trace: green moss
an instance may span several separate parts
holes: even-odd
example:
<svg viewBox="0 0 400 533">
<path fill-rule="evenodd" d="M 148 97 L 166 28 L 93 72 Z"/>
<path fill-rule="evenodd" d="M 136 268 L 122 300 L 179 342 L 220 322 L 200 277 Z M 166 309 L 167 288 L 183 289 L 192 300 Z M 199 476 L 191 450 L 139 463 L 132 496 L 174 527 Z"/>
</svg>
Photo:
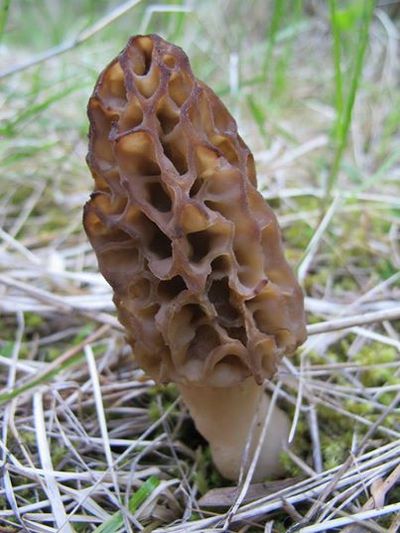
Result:
<svg viewBox="0 0 400 533">
<path fill-rule="evenodd" d="M 374 368 L 363 370 L 360 373 L 360 379 L 363 385 L 367 387 L 375 387 L 387 384 L 396 384 L 399 382 L 400 378 L 396 378 L 393 374 L 393 368 L 379 367 L 380 364 L 391 363 L 397 360 L 397 353 L 395 348 L 376 342 L 371 342 L 359 351 L 354 358 L 355 361 L 361 365 L 374 365 Z"/>
<path fill-rule="evenodd" d="M 399 427 L 399 421 L 400 413 L 398 409 L 396 413 L 392 415 L 388 415 L 385 419 L 385 426 L 391 429 L 398 431 Z"/>
<path fill-rule="evenodd" d="M 7 502 L 4 498 L 0 496 L 0 510 L 4 510 L 7 509 Z"/>
<path fill-rule="evenodd" d="M 226 486 L 227 482 L 221 475 L 215 467 L 212 458 L 210 449 L 208 445 L 203 446 L 199 446 L 196 451 L 196 463 L 197 467 L 194 477 L 199 490 L 200 494 L 204 494 L 211 489 L 219 487 Z"/>
<path fill-rule="evenodd" d="M 44 353 L 45 361 L 47 362 L 51 362 L 55 360 L 62 354 L 62 350 L 58 347 L 52 346 L 45 348 Z"/>
<path fill-rule="evenodd" d="M 396 503 L 398 503 L 400 500 L 400 485 L 397 485 L 389 492 L 387 500 L 388 498 L 387 504 Z"/>
<path fill-rule="evenodd" d="M 331 274 L 328 268 L 321 268 L 314 272 L 310 272 L 307 276 L 305 280 L 305 290 L 309 293 L 314 289 L 318 287 L 325 287 L 327 283 L 328 279 Z"/>
<path fill-rule="evenodd" d="M 288 528 L 287 527 L 285 524 L 285 522 L 280 522 L 274 521 L 274 527 L 273 532 L 276 533 L 286 533 Z"/>
<path fill-rule="evenodd" d="M 289 246 L 303 250 L 306 248 L 314 233 L 314 228 L 309 226 L 306 222 L 298 221 L 297 223 L 290 226 L 284 229 L 283 232 L 284 241 L 288 243 Z"/>
<path fill-rule="evenodd" d="M 201 495 L 204 495 L 209 489 L 209 484 L 205 474 L 205 470 L 196 470 L 195 474 L 194 475 L 194 480 L 197 486 L 198 490 Z"/>
<path fill-rule="evenodd" d="M 209 447 L 199 447 L 196 451 L 196 464 L 197 468 L 194 474 L 194 479 L 199 491 L 201 495 L 205 494 L 210 488 L 210 481 L 212 481 L 208 479 L 208 472 L 212 463 L 211 453 L 210 452 Z"/>
<path fill-rule="evenodd" d="M 354 421 L 344 416 L 333 409 L 328 408 L 324 406 L 319 406 L 319 420 L 321 447 L 323 462 L 325 468 L 332 468 L 341 464 L 347 456 L 351 447 L 354 430 Z M 352 405 L 353 408 L 358 409 L 359 405 Z"/>
<path fill-rule="evenodd" d="M 365 365 L 387 363 L 394 362 L 397 357 L 397 353 L 395 348 L 390 346 L 384 345 L 380 343 L 376 342 L 371 342 L 369 345 L 364 347 L 356 354 L 355 359 L 358 362 Z"/>
<path fill-rule="evenodd" d="M 338 352 L 331 350 L 325 354 L 321 355 L 315 352 L 309 352 L 308 357 L 309 361 L 314 365 L 325 365 L 334 364 L 340 362 L 341 358 L 339 358 Z M 320 322 L 319 318 L 316 322 Z"/>
<path fill-rule="evenodd" d="M 343 463 L 349 452 L 349 445 L 348 438 L 342 435 L 340 439 L 335 439 L 328 435 L 324 435 L 321 440 L 321 447 L 324 464 L 325 468 L 328 469 L 336 467 Z"/>
<path fill-rule="evenodd" d="M 288 453 L 284 451 L 282 451 L 279 456 L 279 460 L 283 467 L 285 471 L 285 477 L 296 477 L 302 473 L 300 469 L 293 461 L 290 457 Z M 294 447 L 298 453 L 298 438 L 297 437 Z"/>
<path fill-rule="evenodd" d="M 171 383 L 166 385 L 155 385 L 149 389 L 148 394 L 149 399 L 148 410 L 149 417 L 152 422 L 157 421 L 167 409 L 169 409 L 176 400 L 179 394 L 178 390 L 175 384 Z M 162 406 L 162 410 L 160 409 L 160 405 Z"/>
<path fill-rule="evenodd" d="M 54 466 L 55 469 L 57 469 L 57 465 L 64 459 L 67 452 L 64 446 L 59 446 L 56 442 L 52 444 L 51 448 L 52 462 Z M 73 469 L 68 469 L 68 466 L 66 469 L 67 471 Z"/>
<path fill-rule="evenodd" d="M 303 256 L 303 252 L 299 249 L 290 248 L 286 246 L 285 254 L 286 258 L 290 265 L 294 265 L 298 264 L 301 260 Z"/>
<path fill-rule="evenodd" d="M 382 404 L 386 406 L 389 406 L 393 401 L 396 395 L 396 393 L 394 392 L 384 392 L 383 394 L 379 395 L 378 401 Z"/>
<path fill-rule="evenodd" d="M 329 425 L 329 429 L 331 434 L 341 430 L 341 425 L 345 423 L 345 429 L 347 429 L 347 419 L 343 418 L 342 414 L 338 412 L 334 409 L 323 405 L 319 405 L 318 409 L 319 419 L 322 424 L 324 423 Z"/>
<path fill-rule="evenodd" d="M 282 201 L 281 200 L 280 198 L 273 198 L 268 200 L 268 204 L 274 211 L 278 211 L 278 210 L 281 206 Z M 260 189 L 262 190 L 260 191 L 265 190 L 265 187 L 264 187 Z"/>
<path fill-rule="evenodd" d="M 19 435 L 21 440 L 24 444 L 24 446 L 35 446 L 36 444 L 36 434 L 33 432 L 25 431 L 21 431 Z"/>
<path fill-rule="evenodd" d="M 89 531 L 94 531 L 91 529 L 89 530 L 87 523 L 79 523 L 75 522 L 74 525 L 74 531 L 76 531 L 78 533 L 86 533 Z"/>
<path fill-rule="evenodd" d="M 148 415 L 151 422 L 155 422 L 160 419 L 161 414 L 159 406 L 157 401 L 153 400 L 149 403 L 148 408 Z"/>
<path fill-rule="evenodd" d="M 48 232 L 52 233 L 56 230 L 64 230 L 70 223 L 70 215 L 67 213 L 65 213 L 58 208 L 49 207 L 46 213 L 47 220 L 43 225 L 41 229 L 44 233 Z"/>
<path fill-rule="evenodd" d="M 0 349 L 0 354 L 4 357 L 10 358 L 12 355 L 13 350 L 14 346 L 14 343 L 10 341 L 6 341 Z"/>
<path fill-rule="evenodd" d="M 174 401 L 178 397 L 179 393 L 177 388 L 174 383 L 169 383 L 165 385 L 161 384 L 155 385 L 149 389 L 148 393 L 151 397 L 155 397 L 160 395 L 167 400 Z"/>
<path fill-rule="evenodd" d="M 385 258 L 378 260 L 378 261 L 376 265 L 376 271 L 378 272 L 382 279 L 387 279 L 393 275 L 398 272 L 398 268 L 395 267 L 391 260 Z"/>
<path fill-rule="evenodd" d="M 375 410 L 373 405 L 368 403 L 353 401 L 355 400 L 347 400 L 344 404 L 344 408 L 351 413 L 353 413 L 362 416 L 366 416 L 372 414 Z"/>
<path fill-rule="evenodd" d="M 35 313 L 30 312 L 26 312 L 24 316 L 26 329 L 27 328 L 34 330 L 39 329 L 44 323 L 44 322 L 43 318 L 39 315 Z"/>
<path fill-rule="evenodd" d="M 15 328 L 14 324 L 9 321 L 10 320 L 4 319 L 5 320 L 0 319 L 0 325 L 1 337 L 2 341 L 9 340 L 14 340 L 15 338 Z"/>
<path fill-rule="evenodd" d="M 357 283 L 356 282 L 353 278 L 347 277 L 341 277 L 339 281 L 340 285 L 340 289 L 343 291 L 348 292 L 356 291 L 358 287 Z"/>
<path fill-rule="evenodd" d="M 320 200 L 316 197 L 315 197 L 308 195 L 303 195 L 305 196 L 300 196 L 296 197 L 296 203 L 299 209 L 313 211 L 319 210 L 320 208 Z"/>
</svg>

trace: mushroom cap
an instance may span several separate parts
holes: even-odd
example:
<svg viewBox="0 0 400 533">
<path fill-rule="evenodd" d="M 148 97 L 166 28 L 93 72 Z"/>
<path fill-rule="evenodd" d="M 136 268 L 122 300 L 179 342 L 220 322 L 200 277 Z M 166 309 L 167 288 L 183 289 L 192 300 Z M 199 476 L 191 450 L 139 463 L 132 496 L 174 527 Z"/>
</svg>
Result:
<svg viewBox="0 0 400 533">
<path fill-rule="evenodd" d="M 305 339 L 305 322 L 302 292 L 283 254 L 280 232 L 275 215 L 257 190 L 255 167 L 252 154 L 237 132 L 235 120 L 212 90 L 193 76 L 187 56 L 181 49 L 156 35 L 131 37 L 126 47 L 101 73 L 88 104 L 88 114 L 90 122 L 88 163 L 95 182 L 94 191 L 84 209 L 84 227 L 97 256 L 100 270 L 113 289 L 118 315 L 138 363 L 155 381 L 218 386 L 231 386 L 252 375 L 259 383 L 273 375 L 282 356 L 293 352 Z"/>
</svg>

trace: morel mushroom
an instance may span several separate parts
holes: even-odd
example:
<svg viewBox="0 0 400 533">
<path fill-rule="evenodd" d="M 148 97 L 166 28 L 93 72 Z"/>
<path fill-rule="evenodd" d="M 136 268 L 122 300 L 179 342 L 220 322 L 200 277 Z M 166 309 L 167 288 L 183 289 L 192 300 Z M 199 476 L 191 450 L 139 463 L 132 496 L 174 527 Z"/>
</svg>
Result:
<svg viewBox="0 0 400 533">
<path fill-rule="evenodd" d="M 279 229 L 275 216 L 256 188 L 256 174 L 252 154 L 239 135 L 235 121 L 212 90 L 194 77 L 185 52 L 156 35 L 132 37 L 123 52 L 106 67 L 99 77 L 88 105 L 90 124 L 88 163 L 95 181 L 95 189 L 84 211 L 84 226 L 98 259 L 100 270 L 113 289 L 118 315 L 139 365 L 157 382 L 177 384 L 200 432 L 209 441 L 215 465 L 226 478 L 237 479 L 245 446 L 253 426 L 253 449 L 270 402 L 261 385 L 264 379 L 272 377 L 283 354 L 292 354 L 306 336 L 302 293 L 283 255 Z M 283 440 L 287 439 L 288 421 L 283 412 L 276 408 L 257 466 L 255 480 L 279 473 L 278 456 Z"/>
</svg>

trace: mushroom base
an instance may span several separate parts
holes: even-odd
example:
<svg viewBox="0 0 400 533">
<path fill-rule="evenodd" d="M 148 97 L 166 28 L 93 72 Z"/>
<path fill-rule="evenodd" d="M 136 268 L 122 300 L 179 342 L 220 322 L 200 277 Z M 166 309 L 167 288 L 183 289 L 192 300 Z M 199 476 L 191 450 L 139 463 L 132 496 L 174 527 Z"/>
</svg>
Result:
<svg viewBox="0 0 400 533">
<path fill-rule="evenodd" d="M 197 429 L 209 443 L 214 463 L 221 474 L 226 478 L 232 480 L 238 480 L 243 459 L 246 461 L 247 469 L 258 443 L 261 432 L 270 407 L 271 399 L 252 377 L 245 380 L 242 384 L 231 387 L 215 387 L 188 385 L 178 385 L 181 395 L 191 414 Z M 267 478 L 275 478 L 282 474 L 282 467 L 279 461 L 279 455 L 284 444 L 288 442 L 289 428 L 289 419 L 281 409 L 274 407 L 254 473 L 253 482 L 260 482 Z M 243 453 L 248 440 L 250 440 L 249 452 L 246 460 Z"/>
</svg>

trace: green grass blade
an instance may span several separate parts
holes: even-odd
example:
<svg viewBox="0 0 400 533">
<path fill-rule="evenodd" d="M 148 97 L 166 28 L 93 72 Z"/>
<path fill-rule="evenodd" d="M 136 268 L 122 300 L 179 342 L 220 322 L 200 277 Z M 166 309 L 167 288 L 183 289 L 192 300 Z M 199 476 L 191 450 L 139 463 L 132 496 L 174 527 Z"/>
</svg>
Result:
<svg viewBox="0 0 400 533">
<path fill-rule="evenodd" d="M 23 160 L 29 159 L 37 155 L 41 152 L 45 152 L 58 145 L 58 141 L 50 141 L 37 145 L 33 144 L 31 145 L 27 144 L 24 146 L 18 146 L 14 149 L 13 147 L 8 147 L 7 151 L 3 152 L 0 148 L 0 166 L 5 167 L 10 166 Z"/>
<path fill-rule="evenodd" d="M 367 0 L 364 10 L 360 33 L 360 40 L 356 54 L 354 72 L 351 82 L 350 90 L 344 110 L 344 119 L 342 125 L 341 137 L 344 137 L 348 133 L 352 112 L 357 91 L 362 72 L 362 70 L 365 52 L 368 42 L 369 36 L 369 28 L 374 8 L 374 0 Z"/>
<path fill-rule="evenodd" d="M 265 113 L 263 107 L 258 104 L 253 96 L 254 95 L 248 95 L 247 100 L 250 111 L 262 137 L 267 140 L 267 132 L 265 128 L 266 118 Z"/>
<path fill-rule="evenodd" d="M 303 11 L 303 0 L 275 0 L 273 4 L 273 9 L 271 19 L 266 36 L 266 50 L 261 69 L 261 78 L 267 87 L 268 95 L 272 102 L 282 101 L 285 95 L 286 89 L 289 84 L 291 60 L 293 57 L 293 48 L 295 39 L 304 28 Z"/>
<path fill-rule="evenodd" d="M 150 495 L 160 483 L 160 481 L 156 476 L 151 476 L 132 496 L 129 501 L 128 506 L 130 513 L 135 513 L 139 507 Z M 115 533 L 124 526 L 123 515 L 121 511 L 117 511 L 105 522 L 94 530 L 95 533 Z"/>
<path fill-rule="evenodd" d="M 331 23 L 333 44 L 332 42 L 332 49 L 335 78 L 335 86 L 336 108 L 337 117 L 341 117 L 343 112 L 343 86 L 341 66 L 340 30 L 337 18 L 337 7 L 336 0 L 330 0 L 329 4 L 330 10 Z M 336 139 L 338 136 L 338 127 L 340 123 L 338 119 L 335 133 Z"/>
<path fill-rule="evenodd" d="M 0 43 L 2 39 L 4 34 L 5 28 L 7 24 L 11 2 L 11 0 L 3 0 L 1 7 L 0 16 Z"/>
<path fill-rule="evenodd" d="M 329 197 L 333 187 L 336 183 L 341 163 L 346 146 L 351 123 L 352 113 L 357 92 L 361 76 L 365 52 L 369 38 L 369 29 L 375 4 L 373 0 L 366 0 L 363 11 L 360 25 L 359 38 L 355 54 L 355 62 L 348 95 L 343 105 L 343 111 L 341 115 L 337 117 L 337 144 L 331 171 L 328 179 L 326 199 Z"/>
<path fill-rule="evenodd" d="M 268 33 L 267 40 L 267 49 L 263 66 L 262 74 L 264 79 L 266 78 L 272 63 L 272 58 L 277 35 L 281 22 L 282 17 L 284 12 L 284 2 L 281 0 L 275 0 L 274 3 L 273 12 L 271 22 Z"/>
<path fill-rule="evenodd" d="M 367 178 L 363 180 L 361 184 L 356 188 L 354 192 L 355 194 L 360 193 L 366 190 L 371 187 L 376 186 L 384 177 L 388 175 L 395 166 L 399 164 L 400 158 L 400 150 L 396 150 L 387 156 L 379 168 L 371 175 Z"/>
<path fill-rule="evenodd" d="M 6 122 L 4 126 L 0 128 L 0 134 L 7 136 L 15 134 L 15 128 L 20 125 L 48 109 L 53 104 L 79 90 L 85 85 L 81 84 L 78 84 L 66 88 L 52 95 L 40 102 L 34 103 L 30 106 L 28 106 L 24 109 L 14 118 Z"/>
<path fill-rule="evenodd" d="M 174 42 L 179 42 L 182 38 L 184 34 L 185 24 L 186 20 L 187 12 L 183 11 L 179 11 L 175 13 L 171 13 L 172 17 L 172 29 L 170 38 Z M 183 6 L 183 0 L 178 0 L 180 1 L 168 2 L 172 5 L 177 6 Z"/>
</svg>

